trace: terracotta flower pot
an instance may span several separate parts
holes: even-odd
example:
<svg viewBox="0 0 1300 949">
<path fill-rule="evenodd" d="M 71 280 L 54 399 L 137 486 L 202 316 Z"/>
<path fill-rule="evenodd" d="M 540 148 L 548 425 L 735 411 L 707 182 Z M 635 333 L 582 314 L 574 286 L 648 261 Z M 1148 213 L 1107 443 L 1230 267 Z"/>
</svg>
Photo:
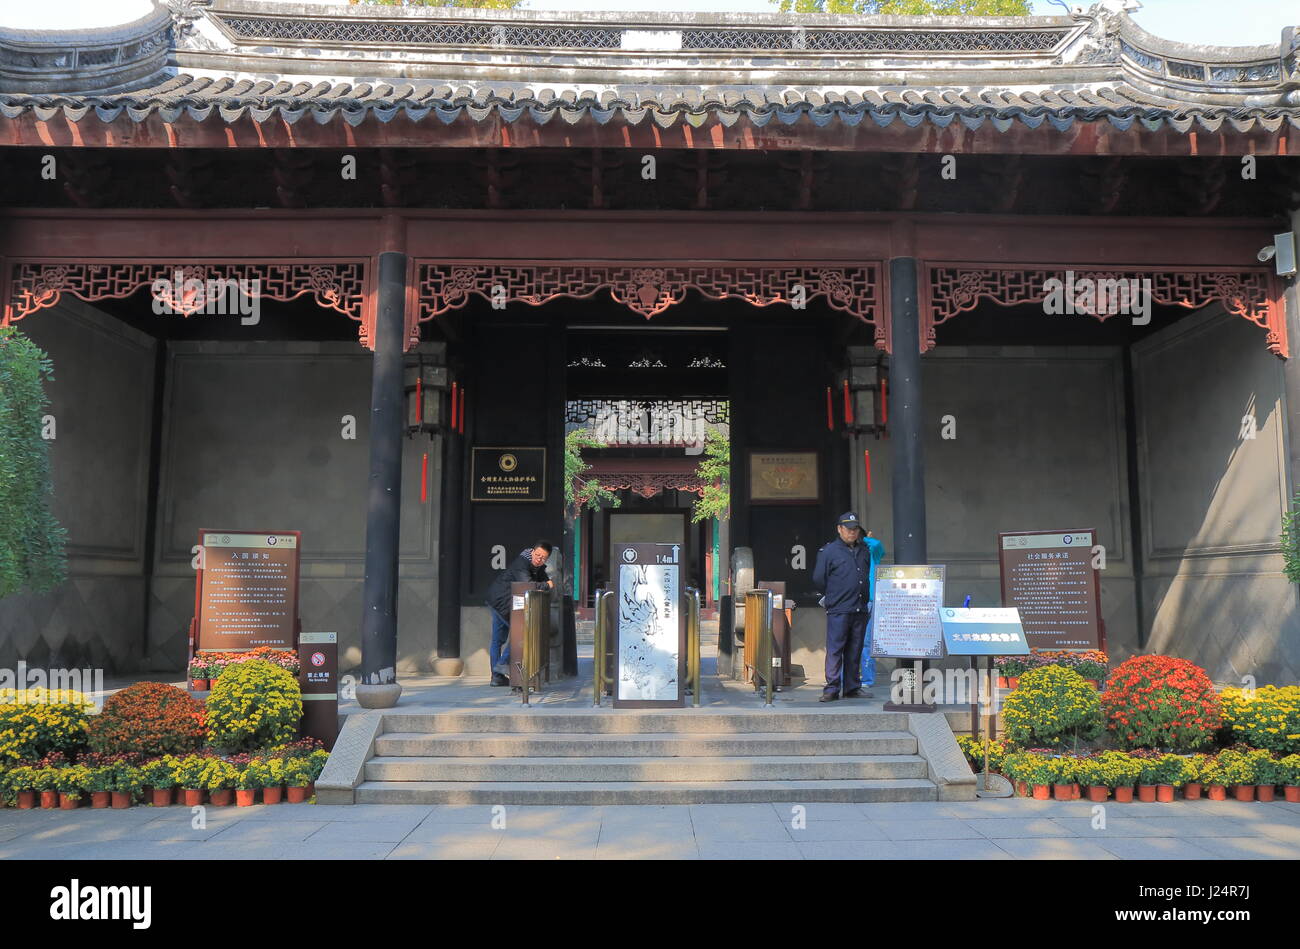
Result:
<svg viewBox="0 0 1300 949">
<path fill-rule="evenodd" d="M 17 792 L 17 805 L 19 809 L 31 809 L 35 807 L 36 801 L 36 792 L 29 790 L 26 790 Z"/>
<path fill-rule="evenodd" d="M 1233 792 L 1236 800 L 1243 802 L 1250 802 L 1255 800 L 1255 786 L 1247 784 L 1234 785 Z"/>
<path fill-rule="evenodd" d="M 1203 788 L 1201 782 L 1188 782 L 1183 788 L 1185 800 L 1197 800 L 1201 798 Z"/>
<path fill-rule="evenodd" d="M 1006 687 L 1011 690 L 1018 689 L 1019 677 L 1008 677 L 1006 680 L 1007 684 Z"/>
<path fill-rule="evenodd" d="M 315 785 L 314 781 L 307 785 L 307 798 L 314 796 L 315 792 Z"/>
<path fill-rule="evenodd" d="M 1258 800 L 1262 802 L 1274 802 L 1276 791 L 1275 786 L 1262 784 L 1257 786 L 1256 791 Z"/>
<path fill-rule="evenodd" d="M 173 789 L 170 788 L 162 789 L 155 788 L 151 790 L 151 802 L 154 807 L 169 807 L 173 802 Z"/>
<path fill-rule="evenodd" d="M 263 789 L 263 804 L 270 805 L 280 803 L 283 793 L 283 789 L 279 786 L 267 787 Z"/>
<path fill-rule="evenodd" d="M 201 692 L 210 690 L 210 679 L 191 679 L 191 687 L 193 691 L 199 691 Z"/>
<path fill-rule="evenodd" d="M 81 794 L 70 794 L 66 792 L 60 792 L 59 797 L 59 805 L 60 809 L 68 810 L 78 808 L 81 803 Z"/>
<path fill-rule="evenodd" d="M 1132 802 L 1133 798 L 1133 786 L 1119 786 L 1114 789 L 1114 798 L 1117 803 L 1125 803 Z"/>
<path fill-rule="evenodd" d="M 202 789 L 183 789 L 183 801 L 184 805 L 190 807 L 201 805 L 205 802 L 205 791 Z"/>
<path fill-rule="evenodd" d="M 1096 679 L 1086 679 L 1085 682 L 1091 686 L 1096 690 L 1100 691 L 1101 687 L 1100 681 Z"/>
<path fill-rule="evenodd" d="M 1029 785 L 1024 781 L 1016 781 L 1015 784 L 1016 795 L 1023 797 L 1028 797 L 1031 793 Z"/>
<path fill-rule="evenodd" d="M 1165 784 L 1156 785 L 1156 798 L 1157 802 L 1166 803 L 1173 802 L 1175 797 L 1175 789 L 1173 785 Z"/>
<path fill-rule="evenodd" d="M 109 807 L 111 796 L 111 792 L 107 791 L 93 791 L 91 794 L 91 804 L 92 808 L 102 809 Z"/>
<path fill-rule="evenodd" d="M 58 792 L 53 790 L 40 792 L 40 807 L 43 809 L 55 809 L 58 805 Z"/>
<path fill-rule="evenodd" d="M 308 797 L 308 787 L 304 786 L 299 787 L 289 786 L 287 789 L 287 799 L 289 803 L 302 803 L 306 801 Z M 1048 793 L 1047 786 L 1042 786 L 1043 795 L 1041 799 L 1047 799 Z M 1038 792 L 1039 788 L 1036 787 L 1034 793 L 1035 798 L 1038 798 Z"/>
<path fill-rule="evenodd" d="M 1156 801 L 1156 785 L 1148 784 L 1138 784 L 1138 801 L 1148 803 Z"/>
<path fill-rule="evenodd" d="M 234 789 L 224 789 L 222 790 L 213 790 L 209 792 L 209 800 L 212 805 L 217 806 L 228 806 L 232 804 L 234 796 Z"/>
<path fill-rule="evenodd" d="M 1294 803 L 1300 803 L 1300 785 L 1289 785 L 1284 787 L 1284 797 L 1287 802 Z"/>
<path fill-rule="evenodd" d="M 114 809 L 125 809 L 130 807 L 132 802 L 130 792 L 111 791 L 111 807 Z"/>
<path fill-rule="evenodd" d="M 1108 799 L 1109 793 L 1109 788 L 1103 785 L 1095 785 L 1087 787 L 1087 799 L 1092 802 L 1104 802 Z"/>
<path fill-rule="evenodd" d="M 1227 788 L 1225 785 L 1215 784 L 1209 784 L 1207 791 L 1208 799 L 1214 801 L 1226 801 Z"/>
<path fill-rule="evenodd" d="M 237 789 L 235 793 L 236 805 L 240 807 L 253 806 L 256 801 L 256 789 Z"/>
<path fill-rule="evenodd" d="M 1072 784 L 1066 783 L 1053 785 L 1053 796 L 1055 800 L 1061 801 L 1074 799 Z"/>
</svg>

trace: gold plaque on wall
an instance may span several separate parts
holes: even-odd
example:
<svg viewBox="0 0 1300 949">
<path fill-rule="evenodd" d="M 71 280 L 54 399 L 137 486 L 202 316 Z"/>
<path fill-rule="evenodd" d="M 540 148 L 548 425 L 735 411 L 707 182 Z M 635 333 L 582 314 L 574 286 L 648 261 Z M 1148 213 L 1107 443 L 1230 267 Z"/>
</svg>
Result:
<svg viewBox="0 0 1300 949">
<path fill-rule="evenodd" d="M 820 498 L 819 487 L 818 456 L 816 452 L 750 452 L 750 503 L 816 503 Z"/>
</svg>

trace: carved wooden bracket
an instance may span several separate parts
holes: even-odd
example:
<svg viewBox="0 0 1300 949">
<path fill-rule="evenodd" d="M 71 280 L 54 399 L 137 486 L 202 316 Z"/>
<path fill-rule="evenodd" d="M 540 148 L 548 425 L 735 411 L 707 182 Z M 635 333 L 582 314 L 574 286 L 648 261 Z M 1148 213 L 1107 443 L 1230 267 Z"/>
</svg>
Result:
<svg viewBox="0 0 1300 949">
<path fill-rule="evenodd" d="M 186 317 L 198 313 L 227 312 L 229 280 L 244 294 L 285 302 L 310 293 L 318 305 L 337 311 L 357 322 L 361 344 L 372 347 L 373 308 L 365 305 L 369 297 L 369 270 L 364 259 L 343 260 L 245 261 L 177 260 L 12 261 L 4 318 L 6 324 L 18 322 L 36 311 L 56 305 L 65 292 L 86 302 L 127 297 L 148 286 L 155 302 L 166 311 Z"/>
<path fill-rule="evenodd" d="M 871 263 L 859 266 L 779 264 L 693 264 L 677 262 L 622 264 L 597 264 L 542 262 L 506 264 L 417 260 L 415 277 L 418 299 L 414 320 L 409 320 L 411 346 L 418 341 L 420 324 L 467 303 L 473 294 L 500 306 L 515 301 L 537 306 L 560 297 L 585 298 L 607 289 L 614 300 L 649 319 L 683 300 L 691 288 L 712 299 L 739 298 L 759 307 L 782 303 L 795 306 L 819 296 L 829 305 L 875 326 L 877 345 L 883 348 L 886 341 L 878 315 L 882 295 L 879 264 Z"/>
<path fill-rule="evenodd" d="M 1196 309 L 1218 301 L 1228 312 L 1244 318 L 1267 331 L 1266 345 L 1273 354 L 1289 359 L 1289 351 L 1284 310 L 1274 278 L 1268 269 L 1165 269 L 1101 270 L 1042 266 L 999 268 L 977 265 L 927 263 L 922 288 L 920 337 L 922 352 L 935 347 L 935 328 L 963 311 L 973 310 L 983 299 L 1005 306 L 1045 302 L 1053 286 L 1049 281 L 1066 282 L 1068 271 L 1077 289 L 1086 278 L 1095 289 L 1100 281 L 1142 281 L 1138 286 L 1156 303 Z M 1118 315 L 1115 308 L 1095 304 L 1076 308 L 1101 321 Z"/>
</svg>

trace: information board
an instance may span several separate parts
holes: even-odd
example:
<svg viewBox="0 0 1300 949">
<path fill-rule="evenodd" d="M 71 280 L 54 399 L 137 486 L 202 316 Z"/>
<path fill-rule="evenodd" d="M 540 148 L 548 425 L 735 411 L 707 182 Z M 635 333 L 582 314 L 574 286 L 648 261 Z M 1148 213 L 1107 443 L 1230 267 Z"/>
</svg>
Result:
<svg viewBox="0 0 1300 949">
<path fill-rule="evenodd" d="M 245 532 L 201 530 L 199 534 L 199 553 L 196 598 L 196 650 L 238 651 L 263 646 L 287 650 L 294 649 L 297 625 L 300 546 L 300 532 Z"/>
<path fill-rule="evenodd" d="M 968 608 L 944 607 L 939 611 L 947 656 L 1025 655 L 1030 652 L 1018 611 L 1014 608 Z"/>
<path fill-rule="evenodd" d="M 304 736 L 314 737 L 322 741 L 327 749 L 332 749 L 338 733 L 338 687 L 337 634 L 333 632 L 306 632 L 301 634 L 299 645 L 300 672 L 299 677 L 304 711 L 301 729 Z"/>
<path fill-rule="evenodd" d="M 1093 567 L 1096 530 L 1065 531 L 1004 532 L 999 534 L 999 555 L 1003 606 L 1018 608 L 1030 647 L 1037 650 L 1089 650 L 1102 648 L 1104 633 L 1100 616 L 1100 594 L 1099 571 Z"/>
<path fill-rule="evenodd" d="M 682 603 L 680 546 L 672 544 L 623 543 L 612 548 L 618 565 L 618 583 L 614 707 L 684 707 L 686 670 L 685 625 Z"/>
<path fill-rule="evenodd" d="M 943 604 L 945 567 L 941 565 L 880 565 L 876 570 L 873 630 L 870 655 L 881 658 L 943 658 L 943 633 L 939 613 Z"/>
</svg>

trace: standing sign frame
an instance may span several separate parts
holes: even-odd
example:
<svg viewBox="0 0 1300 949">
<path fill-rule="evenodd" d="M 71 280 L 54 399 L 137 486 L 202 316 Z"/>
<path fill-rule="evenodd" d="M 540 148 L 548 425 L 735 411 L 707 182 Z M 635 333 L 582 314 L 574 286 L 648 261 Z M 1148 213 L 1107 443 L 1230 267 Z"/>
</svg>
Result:
<svg viewBox="0 0 1300 949">
<path fill-rule="evenodd" d="M 1005 541 L 1006 537 L 1046 537 L 1050 536 L 1071 537 L 1079 535 L 1088 535 L 1091 541 L 1087 548 L 1090 559 L 1092 555 L 1092 548 L 1099 543 L 1097 529 L 1079 529 L 1073 530 L 1010 531 L 999 532 L 997 540 L 1001 599 L 1004 606 L 1020 608 L 1027 641 L 1036 633 L 1028 627 L 1034 622 L 1024 616 L 1024 607 L 1011 599 L 1006 555 L 1009 548 Z M 1090 566 L 1092 577 L 1091 601 L 1092 617 L 1097 633 L 1096 645 L 1066 646 L 1055 644 L 1036 645 L 1030 640 L 1031 649 L 1040 649 L 1066 651 L 1086 651 L 1094 648 L 1106 652 L 1106 629 L 1101 607 L 1100 570 Z"/>
<path fill-rule="evenodd" d="M 188 663 L 199 650 L 241 652 L 257 647 L 249 645 L 233 647 L 227 644 L 205 641 L 206 622 L 210 617 L 205 609 L 205 581 L 210 576 L 206 562 L 207 548 L 205 540 L 208 535 L 219 535 L 225 538 L 250 537 L 281 538 L 293 537 L 292 550 L 288 599 L 289 628 L 286 641 L 272 647 L 292 651 L 298 650 L 302 622 L 299 616 L 299 597 L 301 562 L 301 532 L 293 530 L 260 531 L 200 529 L 198 533 L 198 556 L 196 574 L 194 617 L 191 621 Z"/>
<path fill-rule="evenodd" d="M 613 707 L 636 709 L 681 708 L 686 707 L 687 652 L 685 591 L 682 583 L 683 551 L 678 545 L 650 543 L 622 543 L 613 548 L 618 569 L 615 596 Z M 640 677 L 649 685 L 669 674 L 676 690 L 673 698 L 648 698 L 624 695 L 635 690 L 625 688 L 627 677 L 637 673 L 638 665 Z M 676 665 L 669 666 L 661 660 L 655 661 L 653 645 L 663 645 L 665 641 L 676 642 Z M 674 621 L 676 636 L 672 636 Z"/>
</svg>

